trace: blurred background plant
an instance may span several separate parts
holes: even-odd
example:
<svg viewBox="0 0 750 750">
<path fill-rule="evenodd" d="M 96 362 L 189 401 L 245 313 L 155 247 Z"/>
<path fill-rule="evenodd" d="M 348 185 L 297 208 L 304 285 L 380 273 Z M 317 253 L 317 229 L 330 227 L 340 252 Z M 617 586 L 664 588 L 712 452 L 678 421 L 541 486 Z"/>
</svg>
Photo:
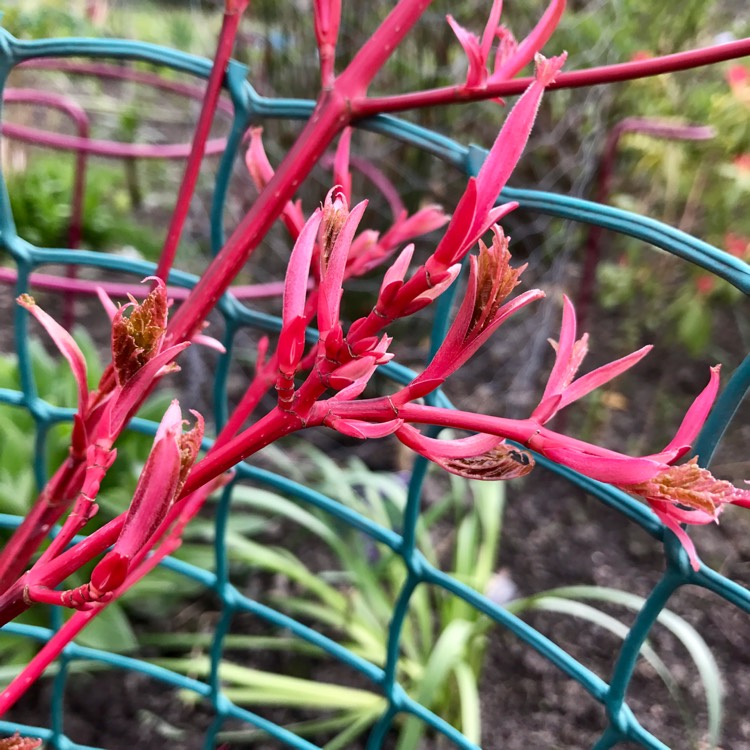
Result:
<svg viewBox="0 0 750 750">
<path fill-rule="evenodd" d="M 347 525 L 335 523 L 326 512 L 269 489 L 243 485 L 234 488 L 232 514 L 226 539 L 227 553 L 238 588 L 259 590 L 257 599 L 329 636 L 374 664 L 385 665 L 389 623 L 406 573 L 401 557 Z M 628 629 L 621 617 L 642 607 L 643 599 L 627 592 L 599 586 L 568 587 L 521 598 L 508 570 L 497 569 L 503 527 L 505 484 L 468 481 L 436 471 L 429 474 L 433 500 L 423 513 L 416 544 L 429 562 L 518 615 L 535 610 L 553 613 L 559 619 L 578 618 L 623 639 Z M 367 731 L 383 709 L 383 697 L 372 690 L 340 685 L 330 658 L 324 651 L 280 632 L 262 635 L 230 634 L 224 644 L 228 655 L 220 667 L 227 697 L 255 709 L 297 709 L 296 720 L 284 722 L 296 733 L 324 743 L 326 750 L 345 748 Z M 413 595 L 401 642 L 398 679 L 410 695 L 461 730 L 471 742 L 482 741 L 480 682 L 494 628 L 491 620 L 471 606 L 440 589 L 422 585 Z M 281 472 L 307 489 L 333 499 L 386 528 L 397 531 L 408 498 L 405 476 L 372 471 L 356 457 L 343 465 L 310 444 L 296 442 L 287 449 L 264 450 L 261 461 L 272 471 Z M 694 663 L 707 707 L 708 736 L 715 742 L 721 729 L 722 693 L 720 671 L 708 645 L 689 623 L 667 610 L 659 622 L 674 635 Z M 144 635 L 142 642 L 161 651 L 152 663 L 195 677 L 207 677 L 212 633 L 186 630 Z M 682 716 L 686 734 L 697 738 L 706 732 L 684 708 L 684 696 L 679 681 L 650 644 L 643 649 L 643 657 L 664 682 Z M 416 750 L 437 739 L 425 737 L 425 725 L 413 716 L 400 721 L 394 746 L 400 750 Z M 212 542 L 214 525 L 208 518 L 193 525 L 187 534 L 191 541 Z M 286 665 L 283 676 L 272 670 L 249 668 L 270 652 Z M 261 737 L 255 730 L 223 732 L 223 741 L 245 743 Z M 616 616 L 607 612 L 607 605 L 615 607 Z"/>
<path fill-rule="evenodd" d="M 613 204 L 674 224 L 743 258 L 747 255 L 750 219 L 743 209 L 750 186 L 747 67 L 726 65 L 587 91 L 561 91 L 546 99 L 530 149 L 512 183 L 590 198 L 596 193 L 600 156 L 609 132 L 624 116 L 655 116 L 668 123 L 712 126 L 717 134 L 710 142 L 671 142 L 636 133 L 622 137 L 610 196 Z M 269 584 L 258 598 L 323 630 L 377 663 L 383 663 L 387 624 L 404 572 L 398 558 L 352 531 L 333 526 L 328 517 L 268 490 L 238 486 L 227 551 L 237 585 Z M 647 339 L 682 360 L 686 351 L 699 359 L 734 361 L 750 346 L 750 333 L 737 310 L 733 290 L 629 238 L 605 235 L 594 300 L 604 314 L 590 317 L 614 349 L 628 351 Z M 621 637 L 628 611 L 640 606 L 635 595 L 602 587 L 570 587 L 522 597 L 513 585 L 514 570 L 497 571 L 505 500 L 499 488 L 451 478 L 425 514 L 418 543 L 427 557 L 479 591 L 488 592 L 516 613 L 545 609 L 560 616 L 582 618 Z M 294 707 L 304 712 L 294 730 L 330 739 L 329 748 L 345 747 L 366 730 L 382 703 L 378 695 L 325 680 L 322 655 L 285 634 L 242 635 L 229 635 L 223 676 L 229 697 L 248 706 Z M 645 0 L 588 0 L 570 5 L 553 42 L 570 53 L 569 69 L 676 51 L 750 33 L 750 21 L 740 0 L 684 0 L 678 13 Z M 420 701 L 448 717 L 472 739 L 481 735 L 478 687 L 490 632 L 488 621 L 469 607 L 437 591 L 419 590 L 407 622 L 400 667 L 403 682 Z M 136 38 L 210 55 L 219 19 L 208 0 L 162 3 L 115 0 L 106 4 L 106 24 L 86 13 L 87 2 L 28 0 L 7 4 L 2 24 L 20 38 L 76 35 Z M 181 165 L 91 161 L 87 181 L 83 234 L 84 246 L 106 252 L 132 246 L 147 259 L 156 258 Z M 136 587 L 101 625 L 97 644 L 111 650 L 145 648 L 157 662 L 194 675 L 206 670 L 207 633 L 164 631 L 164 620 L 189 606 L 196 589 L 172 571 L 159 569 Z M 250 80 L 262 94 L 308 97 L 317 87 L 317 69 L 308 62 L 315 41 L 307 16 L 290 4 L 259 0 L 244 25 L 236 56 L 251 67 Z M 295 463 L 266 451 L 266 461 L 297 472 L 295 479 L 343 502 L 392 529 L 406 498 L 398 475 L 374 472 L 357 459 L 343 466 L 315 448 L 294 446 Z M 73 178 L 72 159 L 25 147 L 26 168 L 8 176 L 10 196 L 20 235 L 44 247 L 65 245 Z M 378 91 L 445 85 L 462 72 L 462 53 L 443 17 L 449 11 L 468 24 L 487 2 L 464 0 L 435 6 L 376 82 Z M 587 229 L 519 210 L 509 221 L 516 258 L 533 261 L 528 280 L 551 292 L 578 285 Z M 100 134 L 130 143 L 183 139 L 184 110 L 154 99 L 123 98 L 119 89 L 57 77 L 99 115 Z M 427 196 L 451 206 L 460 178 L 432 157 L 369 134 L 356 134 L 354 141 L 400 186 L 405 205 L 413 211 Z M 511 332 L 505 347 L 523 346 L 529 360 L 512 378 L 485 361 L 473 365 L 492 389 L 497 409 L 519 414 L 528 406 L 557 318 L 549 314 Z M 33 491 L 31 420 L 23 410 L 1 407 L 0 476 L 1 512 L 21 513 Z M 490 143 L 503 116 L 495 103 L 407 114 L 424 125 L 454 134 L 469 130 L 478 142 Z M 106 519 L 132 489 L 152 439 L 128 432 L 102 494 L 102 519 Z M 708 722 L 714 737 L 720 720 L 721 691 L 716 665 L 702 638 L 684 620 L 667 612 L 664 624 L 678 634 L 697 666 L 708 701 Z M 60 406 L 74 403 L 75 387 L 64 366 L 32 342 L 34 368 L 41 397 Z M 339 54 L 345 60 L 384 11 L 384 4 L 345 3 Z M 177 557 L 205 569 L 214 566 L 212 524 L 196 518 Z M 207 254 L 207 188 L 195 199 L 187 253 Z M 259 280 L 275 279 L 288 254 L 289 240 L 280 232 L 270 236 Z M 247 176 L 238 170 L 225 217 L 229 229 L 254 197 Z M 297 676 L 284 677 L 246 665 L 268 651 L 296 658 Z M 34 646 L 2 635 L 0 653 L 6 674 L 27 658 Z M 267 149 L 275 164 L 299 125 L 281 122 L 268 127 Z M 529 28 L 544 3 L 507 3 L 507 20 L 520 32 Z M 620 394 L 611 392 L 609 404 L 593 400 L 582 431 L 601 430 Z M 644 654 L 673 692 L 678 710 L 685 714 L 679 684 L 654 650 Z M 411 719 L 399 726 L 399 750 L 421 746 L 421 725 Z M 56 466 L 64 450 L 67 425 L 56 426 L 47 464 Z M 14 358 L 0 358 L 0 387 L 18 387 Z M 24 86 L 47 80 L 41 72 L 17 71 Z M 96 361 L 96 346 L 78 332 L 90 363 Z M 678 394 L 669 393 L 664 422 L 670 422 Z M 289 552 L 289 538 L 297 550 L 315 549 L 314 560 Z M 164 397 L 148 409 L 152 419 L 162 416 Z M 252 741 L 247 733 L 227 734 L 226 741 Z M 303 714 L 329 709 L 323 718 Z M 207 186 L 213 166 L 204 169 Z"/>
<path fill-rule="evenodd" d="M 11 173 L 7 182 L 10 202 L 19 235 L 28 241 L 41 247 L 67 247 L 71 213 L 71 201 L 74 179 L 74 165 L 72 160 L 46 154 L 31 160 L 24 170 Z M 86 174 L 86 187 L 83 205 L 82 247 L 86 249 L 114 252 L 129 248 L 152 260 L 156 259 L 161 248 L 160 236 L 156 236 L 152 228 L 132 222 L 132 204 L 124 171 L 113 164 L 97 164 L 91 165 Z"/>
</svg>

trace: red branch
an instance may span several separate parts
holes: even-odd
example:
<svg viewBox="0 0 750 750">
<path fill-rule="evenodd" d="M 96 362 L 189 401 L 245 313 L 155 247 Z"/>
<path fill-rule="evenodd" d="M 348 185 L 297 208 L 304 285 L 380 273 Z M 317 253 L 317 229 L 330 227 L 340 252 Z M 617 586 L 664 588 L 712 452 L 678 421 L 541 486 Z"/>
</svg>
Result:
<svg viewBox="0 0 750 750">
<path fill-rule="evenodd" d="M 547 89 L 581 88 L 601 84 L 626 81 L 705 66 L 750 55 L 750 37 L 734 42 L 652 58 L 575 71 L 561 72 Z M 532 81 L 530 76 L 488 86 L 484 88 L 470 89 L 454 86 L 393 96 L 377 97 L 357 100 L 353 105 L 353 113 L 356 118 L 360 118 L 412 109 L 483 100 L 522 93 Z"/>
</svg>

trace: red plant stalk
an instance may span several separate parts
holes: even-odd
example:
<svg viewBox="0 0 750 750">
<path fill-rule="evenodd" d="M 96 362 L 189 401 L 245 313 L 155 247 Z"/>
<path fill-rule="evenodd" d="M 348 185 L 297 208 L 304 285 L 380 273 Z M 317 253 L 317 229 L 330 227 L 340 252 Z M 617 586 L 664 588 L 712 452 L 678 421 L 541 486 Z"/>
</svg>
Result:
<svg viewBox="0 0 750 750">
<path fill-rule="evenodd" d="M 201 164 L 221 93 L 224 76 L 231 54 L 242 14 L 249 4 L 249 0 L 227 0 L 214 59 L 185 169 L 155 275 L 166 282 L 175 257 L 200 171 Z"/>
<path fill-rule="evenodd" d="M 513 139 L 510 148 L 503 149 L 503 138 L 499 138 L 492 150 L 493 156 L 479 175 L 480 195 L 481 201 L 477 204 L 477 190 L 474 179 L 470 183 L 470 189 L 446 236 L 447 243 L 441 243 L 437 254 L 445 259 L 431 269 L 431 275 L 425 270 L 408 284 L 401 305 L 405 312 L 410 304 L 420 306 L 427 304 L 446 288 L 457 272 L 457 262 L 488 222 L 487 213 L 495 220 L 509 208 L 489 209 L 518 157 L 530 130 L 545 80 L 532 85 L 529 95 L 521 100 L 509 118 L 503 130 L 506 139 Z M 83 460 L 86 451 L 80 439 L 77 451 L 66 464 L 53 479 L 52 486 L 61 490 L 54 497 L 55 503 L 49 502 L 49 496 L 44 496 L 5 549 L 2 561 L 5 565 L 5 588 L 10 586 L 24 568 L 32 550 L 37 546 L 47 528 L 61 516 L 67 506 L 57 500 L 61 495 L 69 503 L 77 496 L 84 473 Z M 301 360 L 304 341 L 305 318 L 300 315 L 305 308 L 305 298 L 308 282 L 308 270 L 296 269 L 292 262 L 287 285 L 292 280 L 296 307 L 301 311 L 295 317 L 293 334 L 297 341 L 297 362 L 286 361 L 286 373 L 292 372 L 288 368 L 297 366 Z M 78 418 L 79 430 L 94 435 L 102 416 L 101 397 L 117 400 L 111 394 L 117 390 L 114 378 L 110 370 L 106 388 L 92 398 L 92 403 L 88 405 L 88 396 L 82 392 Z M 336 258 L 337 276 L 326 281 L 329 296 L 343 280 L 347 254 L 357 223 L 352 216 L 345 237 L 337 244 Z M 139 390 L 134 392 L 131 384 L 127 412 L 123 417 L 134 411 L 150 389 L 154 377 L 140 375 Z M 290 426 L 288 415 L 284 415 L 276 429 L 283 435 L 294 426 L 299 427 L 299 418 L 292 419 Z M 104 436 L 113 442 L 124 423 L 123 419 L 117 419 L 115 426 L 109 425 Z M 378 349 L 382 344 L 372 347 L 371 365 L 377 360 L 385 361 L 385 352 Z M 305 398 L 309 403 L 314 400 L 321 384 L 307 386 Z M 162 334 L 158 334 L 159 342 L 150 344 L 154 352 L 160 352 L 163 347 L 170 352 L 177 347 L 171 348 L 162 343 Z M 314 230 L 310 234 L 307 267 L 312 257 L 312 247 L 316 238 Z M 372 319 L 375 331 L 382 326 L 380 318 L 376 314 Z M 18 597 L 18 586 L 8 593 L 11 600 Z M 329 379 L 332 373 L 318 367 L 320 374 Z M 468 217 L 471 225 L 462 228 L 460 224 Z M 274 177 L 261 195 L 267 194 L 273 183 Z M 54 335 L 61 338 L 62 332 L 55 330 Z M 68 341 L 68 357 L 73 346 Z M 75 481 L 70 481 L 73 470 L 78 473 L 74 475 Z M 160 310 L 165 310 L 164 303 L 159 302 Z M 361 335 L 360 339 L 367 343 L 367 336 Z M 283 381 L 279 381 L 280 390 L 285 387 Z M 518 132 L 519 124 L 525 119 L 525 123 Z M 37 307 L 32 305 L 31 309 L 40 314 Z M 163 287 L 157 287 L 159 293 L 163 295 Z M 327 299 L 325 304 L 330 307 L 331 300 Z M 79 354 L 73 360 L 83 359 Z M 288 343 L 284 348 L 288 355 Z M 44 584 L 49 585 L 50 581 L 45 579 Z M 457 241 L 462 247 L 454 246 Z M 288 339 L 290 331 L 284 334 Z M 493 176 L 496 166 L 497 176 Z"/>
<path fill-rule="evenodd" d="M 216 53 L 184 175 L 156 275 L 166 278 L 171 267 L 197 179 L 207 140 L 216 109 L 223 79 L 241 17 L 248 4 L 247 0 L 227 0 Z M 64 480 L 72 475 L 71 468 L 65 464 L 49 484 L 56 489 L 54 496 L 41 498 L 8 543 L 0 555 L 0 591 L 23 568 L 46 531 L 62 514 L 77 494 L 76 483 Z M 78 159 L 85 159 L 85 151 L 79 150 Z M 75 215 L 70 231 L 76 228 Z M 66 488 L 67 484 L 72 484 L 72 489 Z M 81 174 L 79 168 L 77 186 Z M 63 485 L 64 489 L 57 489 L 58 485 Z M 80 475 L 80 466 L 78 470 L 75 476 Z"/>
<path fill-rule="evenodd" d="M 167 532 L 156 550 L 149 555 L 145 547 L 133 560 L 133 564 L 126 578 L 110 598 L 94 602 L 88 606 L 79 608 L 53 635 L 0 695 L 0 716 L 17 702 L 60 654 L 66 645 L 72 641 L 85 627 L 122 593 L 128 590 L 158 565 L 165 557 L 174 553 L 180 547 L 182 534 L 187 524 L 197 513 L 210 495 L 223 484 L 222 480 L 204 486 L 199 490 L 186 498 L 176 523 L 167 525 Z"/>
<path fill-rule="evenodd" d="M 736 41 L 647 59 L 560 73 L 549 89 L 581 88 L 596 85 L 627 81 L 706 66 L 750 55 L 750 37 Z M 414 109 L 510 96 L 522 93 L 531 81 L 530 76 L 489 84 L 484 88 L 468 88 L 460 86 L 451 86 L 425 91 L 356 100 L 353 107 L 353 117 L 359 118 Z"/>
<path fill-rule="evenodd" d="M 323 91 L 307 124 L 274 175 L 237 228 L 201 278 L 188 300 L 177 311 L 170 324 L 169 338 L 178 341 L 189 337 L 199 329 L 206 317 L 266 234 L 287 203 L 321 157 L 333 139 L 353 118 L 352 112 L 353 100 L 364 96 L 371 81 L 429 5 L 431 0 L 402 0 L 393 9 L 343 72 L 334 82 L 330 90 Z"/>
</svg>

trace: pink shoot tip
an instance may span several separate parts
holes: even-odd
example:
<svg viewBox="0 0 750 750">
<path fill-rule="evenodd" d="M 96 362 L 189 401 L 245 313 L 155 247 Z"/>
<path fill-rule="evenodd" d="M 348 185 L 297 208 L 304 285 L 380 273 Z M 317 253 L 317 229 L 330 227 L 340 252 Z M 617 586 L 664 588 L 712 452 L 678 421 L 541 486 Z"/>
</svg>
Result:
<svg viewBox="0 0 750 750">
<path fill-rule="evenodd" d="M 563 66 L 567 58 L 567 52 L 564 52 L 560 55 L 546 59 L 541 53 L 537 53 L 534 58 L 535 66 L 535 79 L 543 86 L 547 86 L 554 82 L 556 76 Z"/>
</svg>

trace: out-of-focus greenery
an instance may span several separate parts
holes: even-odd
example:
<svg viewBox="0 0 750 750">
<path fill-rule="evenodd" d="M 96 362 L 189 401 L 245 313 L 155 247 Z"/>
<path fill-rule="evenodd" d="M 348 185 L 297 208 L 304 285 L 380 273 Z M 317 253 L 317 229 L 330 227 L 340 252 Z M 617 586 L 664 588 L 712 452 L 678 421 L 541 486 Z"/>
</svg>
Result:
<svg viewBox="0 0 750 750">
<path fill-rule="evenodd" d="M 34 155 L 24 170 L 10 174 L 7 178 L 7 183 L 11 207 L 19 236 L 36 245 L 43 247 L 67 247 L 72 209 L 71 205 L 74 177 L 74 163 L 72 158 L 61 158 L 55 155 Z M 129 189 L 123 168 L 99 163 L 92 163 L 87 166 L 82 225 L 82 246 L 88 250 L 117 251 L 127 247 L 133 247 L 146 258 L 155 259 L 160 251 L 161 234 L 133 219 Z"/>
<path fill-rule="evenodd" d="M 305 622 L 376 665 L 385 665 L 390 623 L 407 572 L 402 557 L 358 531 L 298 499 L 259 487 L 235 486 L 232 497 L 233 516 L 226 534 L 227 557 L 240 587 L 247 578 L 273 581 L 257 597 L 281 612 Z M 644 600 L 622 591 L 593 586 L 558 589 L 518 599 L 513 582 L 504 571 L 497 572 L 505 503 L 505 483 L 468 481 L 449 474 L 444 491 L 423 512 L 417 529 L 416 544 L 429 562 L 518 615 L 542 609 L 559 617 L 573 617 L 623 638 L 628 626 L 595 605 L 602 600 L 630 612 L 641 607 Z M 224 694 L 239 704 L 254 707 L 272 706 L 301 710 L 305 719 L 288 725 L 296 733 L 321 741 L 331 750 L 347 748 L 372 725 L 384 708 L 384 696 L 370 687 L 343 687 L 315 670 L 331 661 L 324 651 L 283 631 L 267 635 L 230 634 L 224 643 L 227 653 L 221 667 Z M 493 721 L 481 715 L 479 685 L 489 643 L 495 632 L 491 620 L 465 602 L 435 586 L 421 585 L 412 594 L 400 641 L 397 671 L 399 683 L 417 700 L 460 729 L 471 742 L 481 743 L 483 721 Z M 398 534 L 408 496 L 405 482 L 391 473 L 373 472 L 355 458 L 343 465 L 310 445 L 296 445 L 292 463 L 286 450 L 273 449 L 263 454 L 273 468 L 308 488 L 315 489 Z M 711 738 L 718 737 L 722 708 L 719 670 L 708 647 L 699 634 L 681 618 L 666 610 L 660 622 L 684 644 L 697 668 L 706 696 Z M 208 674 L 211 633 L 172 632 L 144 637 L 144 642 L 170 653 L 153 659 L 158 665 L 200 677 Z M 397 750 L 417 750 L 430 744 L 424 724 L 413 717 L 399 717 L 393 735 Z M 645 645 L 643 655 L 666 684 L 678 707 L 683 701 L 678 684 L 655 650 Z M 294 665 L 294 676 L 245 666 L 272 651 L 282 663 Z M 200 518 L 188 528 L 188 538 L 213 539 L 213 521 Z M 221 741 L 251 743 L 259 737 L 255 729 L 222 733 Z M 247 524 L 262 522 L 275 533 L 276 541 L 246 533 Z M 683 713 L 688 734 L 696 730 L 691 716 Z"/>
<path fill-rule="evenodd" d="M 750 188 L 750 84 L 730 86 L 726 78 L 732 69 L 750 76 L 750 68 L 737 63 L 697 72 L 692 76 L 675 75 L 633 82 L 623 106 L 634 109 L 637 102 L 655 102 L 650 117 L 668 123 L 710 125 L 717 132 L 713 140 L 697 142 L 671 141 L 638 133 L 623 135 L 616 159 L 612 203 L 625 209 L 664 220 L 745 260 L 750 256 L 750 216 L 746 210 Z M 619 235 L 608 247 L 606 261 L 599 266 L 600 301 L 606 308 L 615 309 L 653 333 L 665 329 L 694 355 L 708 351 L 714 338 L 717 314 L 728 305 L 737 304 L 741 296 L 735 289 L 698 269 L 646 251 L 642 243 Z"/>
</svg>

